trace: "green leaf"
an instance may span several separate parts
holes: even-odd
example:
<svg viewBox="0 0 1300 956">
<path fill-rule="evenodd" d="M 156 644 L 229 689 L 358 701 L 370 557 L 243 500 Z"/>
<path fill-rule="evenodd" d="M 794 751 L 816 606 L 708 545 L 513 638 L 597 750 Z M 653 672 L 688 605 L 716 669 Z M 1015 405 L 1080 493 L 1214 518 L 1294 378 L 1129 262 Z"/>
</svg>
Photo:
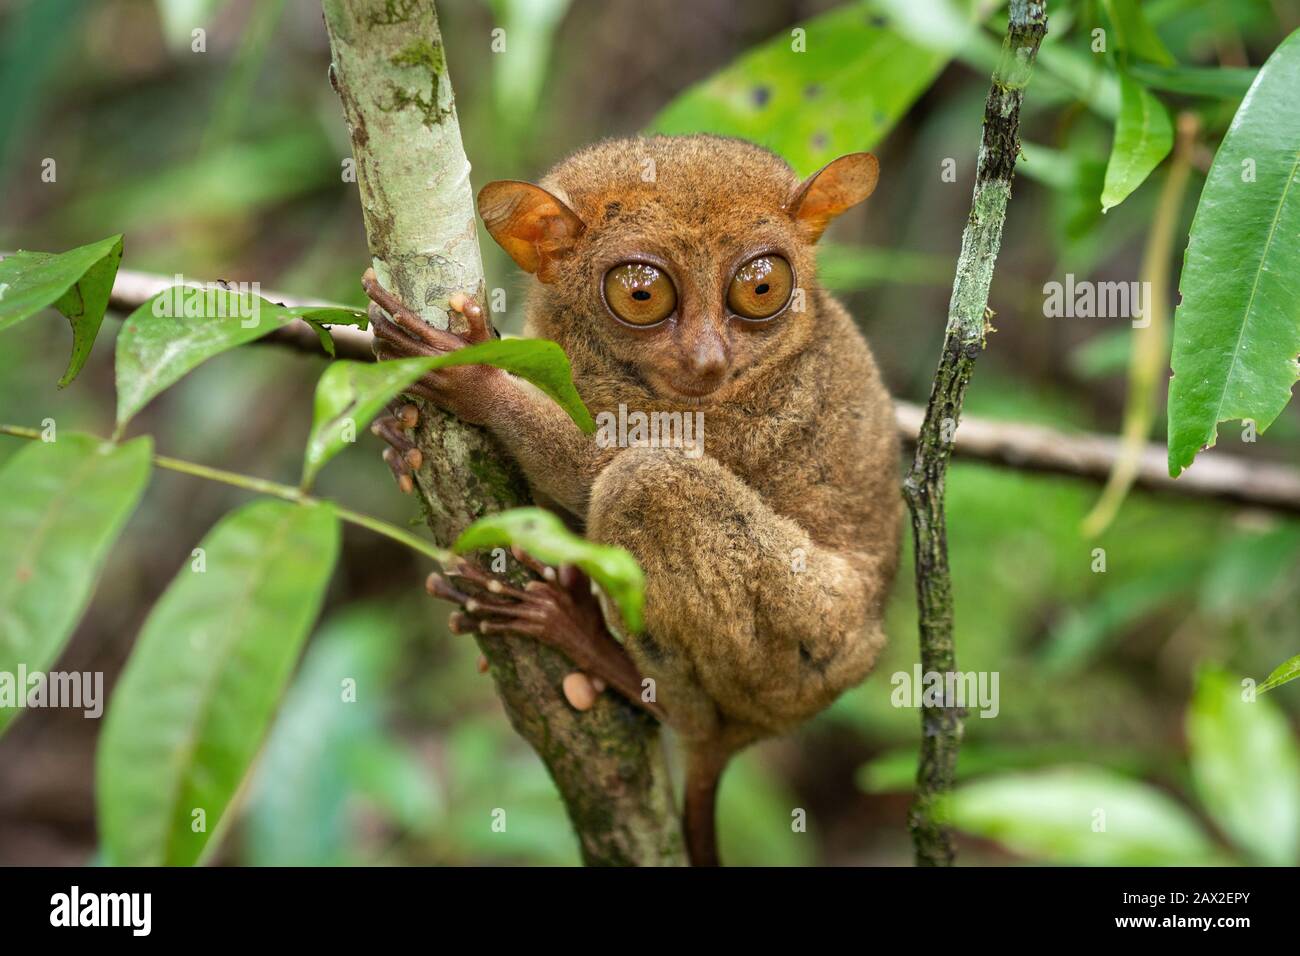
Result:
<svg viewBox="0 0 1300 956">
<path fill-rule="evenodd" d="M 285 307 L 254 295 L 212 287 L 174 286 L 152 297 L 128 316 L 117 339 L 116 378 L 118 396 L 117 423 L 119 432 L 150 400 L 206 360 L 238 346 L 260 338 L 300 318 L 314 323 L 340 324 L 364 321 L 364 314 L 355 310 L 330 307 Z"/>
<path fill-rule="evenodd" d="M 434 359 L 431 369 L 478 364 L 494 366 L 529 381 L 554 400 L 570 417 L 585 435 L 596 431 L 595 423 L 573 384 L 571 367 L 563 348 L 555 342 L 542 339 L 500 339 L 473 345 Z"/>
<path fill-rule="evenodd" d="M 1137 0 L 1103 0 L 1106 11 L 1116 33 L 1116 44 L 1120 50 L 1170 68 L 1176 61 L 1145 17 Z"/>
<path fill-rule="evenodd" d="M 481 518 L 468 527 L 455 542 L 453 550 L 459 553 L 516 545 L 547 564 L 576 566 L 596 582 L 617 605 L 629 630 L 637 633 L 643 628 L 644 576 L 635 558 L 626 549 L 591 542 L 571 532 L 555 514 L 540 508 L 516 508 Z"/>
<path fill-rule="evenodd" d="M 63 387 L 69 384 L 80 372 L 89 356 L 105 313 L 123 250 L 123 238 L 120 234 L 59 254 L 19 252 L 0 261 L 0 329 L 13 325 L 48 307 L 54 307 L 68 318 L 73 330 L 74 344 L 68 367 L 58 384 Z"/>
<path fill-rule="evenodd" d="M 1173 148 L 1173 124 L 1168 112 L 1158 98 L 1125 74 L 1120 73 L 1121 109 L 1117 120 L 1113 146 L 1106 172 L 1101 198 L 1103 213 L 1118 204 L 1139 187 Z"/>
<path fill-rule="evenodd" d="M 339 307 L 328 307 L 306 306 L 289 308 L 288 312 L 311 325 L 318 337 L 324 351 L 332 358 L 336 355 L 335 343 L 329 330 L 333 325 L 349 325 L 365 329 L 368 324 L 368 318 L 365 312 Z"/>
<path fill-rule="evenodd" d="M 200 860 L 258 750 L 306 636 L 320 608 L 338 550 L 339 522 L 331 507 L 260 499 L 223 518 L 202 541 L 204 571 L 189 563 L 180 570 L 148 618 L 113 696 L 97 757 L 97 788 L 100 832 L 109 862 L 119 865 L 191 865 Z M 199 809 L 203 811 L 204 830 L 196 833 Z"/>
<path fill-rule="evenodd" d="M 1164 67 L 1135 62 L 1127 67 L 1133 78 L 1150 88 L 1174 93 L 1231 100 L 1243 98 L 1258 75 L 1258 69 L 1251 67 Z"/>
<path fill-rule="evenodd" d="M 1251 700 L 1243 700 L 1243 689 L 1229 674 L 1213 666 L 1202 668 L 1187 719 L 1187 733 L 1191 751 L 1191 770 L 1198 794 L 1209 813 L 1234 843 L 1260 862 L 1272 865 L 1295 865 L 1300 847 L 1300 755 L 1285 716 L 1270 700 L 1256 696 Z"/>
<path fill-rule="evenodd" d="M 1300 677 L 1300 654 L 1284 662 L 1272 671 L 1268 677 L 1257 689 L 1258 694 L 1266 692 Z"/>
<path fill-rule="evenodd" d="M 788 30 L 746 53 L 712 77 L 688 89 L 667 106 L 652 123 L 650 132 L 674 135 L 703 132 L 744 138 L 769 148 L 785 158 L 799 173 L 806 176 L 842 154 L 871 148 L 887 134 L 951 59 L 951 46 L 924 44 L 895 28 L 876 3 L 859 2 L 845 5 L 800 24 L 801 39 Z M 802 38 L 803 52 L 796 45 Z"/>
<path fill-rule="evenodd" d="M 87 435 L 67 434 L 50 443 L 35 442 L 14 455 L 0 471 L 0 674 L 16 675 L 20 664 L 29 672 L 44 672 L 55 662 L 86 607 L 109 550 L 139 501 L 150 475 L 152 445 L 148 436 L 117 446 Z M 0 694 L 0 734 L 17 713 Z M 25 687 L 15 687 L 17 693 L 25 696 Z"/>
<path fill-rule="evenodd" d="M 359 434 L 393 397 L 405 390 L 428 371 L 430 359 L 413 358 L 373 363 L 338 361 L 331 363 L 318 381 L 315 396 L 312 430 L 307 444 L 301 487 L 310 487 L 320 469 Z"/>
<path fill-rule="evenodd" d="M 504 339 L 481 343 L 439 356 L 368 363 L 344 361 L 332 363 L 317 384 L 312 429 L 305 456 L 302 485 L 308 488 L 321 468 L 357 436 L 391 400 L 432 369 L 479 364 L 495 366 L 530 381 L 558 403 L 586 434 L 595 431 L 595 424 L 572 383 L 570 364 L 561 347 L 553 341 L 536 339 Z"/>
<path fill-rule="evenodd" d="M 1215 851 L 1205 833 L 1183 807 L 1152 787 L 1099 768 L 1079 766 L 1032 773 L 1014 773 L 970 783 L 955 790 L 944 803 L 948 820 L 961 830 L 999 842 L 1016 853 L 1042 862 L 1084 865 L 1141 866 L 1207 864 L 1215 861 Z"/>
<path fill-rule="evenodd" d="M 1299 372 L 1296 360 L 1300 347 L 1300 127 L 1296 98 L 1300 85 L 1300 29 L 1290 35 L 1268 59 L 1233 120 L 1212 164 L 1193 222 L 1180 281 L 1182 300 L 1175 313 L 1168 427 L 1169 471 L 1175 477 L 1192 462 L 1200 447 L 1215 444 L 1218 422 L 1250 418 L 1262 433 L 1286 406 Z"/>
</svg>

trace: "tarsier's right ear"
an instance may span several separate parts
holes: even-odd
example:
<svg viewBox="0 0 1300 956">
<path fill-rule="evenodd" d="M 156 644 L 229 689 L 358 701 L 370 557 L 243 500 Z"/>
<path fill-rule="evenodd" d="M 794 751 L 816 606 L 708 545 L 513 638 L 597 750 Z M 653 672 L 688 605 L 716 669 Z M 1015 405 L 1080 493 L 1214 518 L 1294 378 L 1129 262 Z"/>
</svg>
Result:
<svg viewBox="0 0 1300 956">
<path fill-rule="evenodd" d="M 553 281 L 552 262 L 566 254 L 585 229 L 585 224 L 565 203 L 541 187 L 521 181 L 495 181 L 486 185 L 479 193 L 477 203 L 480 214 L 490 234 L 521 268 L 537 275 L 542 282 Z"/>
<path fill-rule="evenodd" d="M 800 225 L 809 241 L 816 242 L 833 218 L 869 197 L 875 189 L 879 175 L 879 163 L 873 155 L 862 151 L 839 157 L 813 174 L 799 186 L 787 204 L 787 210 Z"/>
</svg>

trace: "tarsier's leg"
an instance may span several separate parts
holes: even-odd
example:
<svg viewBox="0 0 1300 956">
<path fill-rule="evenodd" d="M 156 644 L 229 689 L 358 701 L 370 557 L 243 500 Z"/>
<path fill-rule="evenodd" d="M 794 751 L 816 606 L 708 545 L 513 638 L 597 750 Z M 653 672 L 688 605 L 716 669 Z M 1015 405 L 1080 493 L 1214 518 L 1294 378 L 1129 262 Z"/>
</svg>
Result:
<svg viewBox="0 0 1300 956">
<path fill-rule="evenodd" d="M 880 624 L 882 597 L 889 583 L 867 541 L 861 553 L 842 553 L 817 545 L 797 523 L 778 514 L 730 470 L 707 456 L 692 459 L 676 449 L 632 448 L 620 454 L 599 476 L 593 488 L 587 526 L 591 539 L 624 547 L 634 554 L 647 574 L 646 621 L 653 643 L 628 639 L 635 661 L 650 677 L 662 674 L 662 699 L 685 737 L 716 737 L 720 728 L 706 726 L 711 718 L 776 732 L 807 718 L 865 676 L 884 642 Z M 712 718 L 701 701 L 717 706 Z"/>
<path fill-rule="evenodd" d="M 659 719 L 667 719 L 664 711 L 656 702 L 643 699 L 640 673 L 624 647 L 609 633 L 588 579 L 573 567 L 551 568 L 516 550 L 516 556 L 540 578 L 519 589 L 464 558 L 442 573 L 430 574 L 427 587 L 432 595 L 459 605 L 463 610 L 451 616 L 451 628 L 456 633 L 508 634 L 532 638 L 560 651 L 577 667 L 600 684 L 606 684 Z"/>
</svg>

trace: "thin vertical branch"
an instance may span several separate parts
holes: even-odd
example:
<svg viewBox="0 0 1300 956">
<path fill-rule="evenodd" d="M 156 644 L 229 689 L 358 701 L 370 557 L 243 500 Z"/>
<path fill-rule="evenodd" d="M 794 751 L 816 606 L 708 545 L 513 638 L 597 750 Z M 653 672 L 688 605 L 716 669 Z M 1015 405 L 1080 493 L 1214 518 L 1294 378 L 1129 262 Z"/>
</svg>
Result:
<svg viewBox="0 0 1300 956">
<path fill-rule="evenodd" d="M 432 324 L 447 328 L 447 299 L 454 292 L 471 292 L 483 300 L 484 282 L 469 173 L 433 0 L 323 0 L 332 53 L 330 79 L 340 97 L 348 121 L 370 252 L 380 280 Z M 480 636 L 479 641 L 512 724 L 542 757 L 559 789 L 587 864 L 663 865 L 683 862 L 682 842 L 656 723 L 614 694 L 605 694 L 588 712 L 575 712 L 562 697 L 561 682 L 572 666 L 557 652 L 525 639 Z M 448 546 L 471 521 L 485 514 L 528 503 L 528 490 L 517 468 L 484 430 L 465 425 L 426 405 L 415 438 L 426 464 L 415 477 L 428 525 L 441 546 Z"/>
<path fill-rule="evenodd" d="M 1047 27 L 1045 0 L 1011 0 L 1008 30 L 987 100 L 971 210 L 963 235 L 943 348 L 911 468 L 903 488 L 911 512 L 914 540 L 922 672 L 944 675 L 956 671 L 951 580 L 948 562 L 944 507 L 944 484 L 953 438 L 976 359 L 986 346 L 988 296 L 1002 232 L 1016 161 L 1019 155 L 1019 113 L 1025 88 Z M 941 706 L 922 706 L 922 735 L 916 797 L 909 817 L 918 865 L 952 865 L 954 851 L 950 832 L 939 818 L 937 802 L 951 788 L 963 730 L 962 711 L 954 701 L 945 700 Z"/>
</svg>

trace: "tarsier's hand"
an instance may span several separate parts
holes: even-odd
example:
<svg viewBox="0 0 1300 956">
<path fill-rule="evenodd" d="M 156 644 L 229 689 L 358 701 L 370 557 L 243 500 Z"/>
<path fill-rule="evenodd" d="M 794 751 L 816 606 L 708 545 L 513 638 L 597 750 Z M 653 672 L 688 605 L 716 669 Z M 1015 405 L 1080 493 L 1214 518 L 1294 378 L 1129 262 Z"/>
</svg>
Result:
<svg viewBox="0 0 1300 956">
<path fill-rule="evenodd" d="M 431 327 L 378 282 L 373 269 L 367 269 L 361 284 L 372 301 L 369 311 L 370 324 L 376 339 L 376 351 L 380 359 L 438 356 L 495 338 L 483 307 L 466 294 L 454 294 L 448 302 L 449 309 L 465 318 L 468 328 L 464 335 Z M 471 365 L 434 370 L 407 390 L 426 399 L 470 424 L 487 425 L 502 396 L 513 384 L 506 373 L 492 366 Z"/>
</svg>

